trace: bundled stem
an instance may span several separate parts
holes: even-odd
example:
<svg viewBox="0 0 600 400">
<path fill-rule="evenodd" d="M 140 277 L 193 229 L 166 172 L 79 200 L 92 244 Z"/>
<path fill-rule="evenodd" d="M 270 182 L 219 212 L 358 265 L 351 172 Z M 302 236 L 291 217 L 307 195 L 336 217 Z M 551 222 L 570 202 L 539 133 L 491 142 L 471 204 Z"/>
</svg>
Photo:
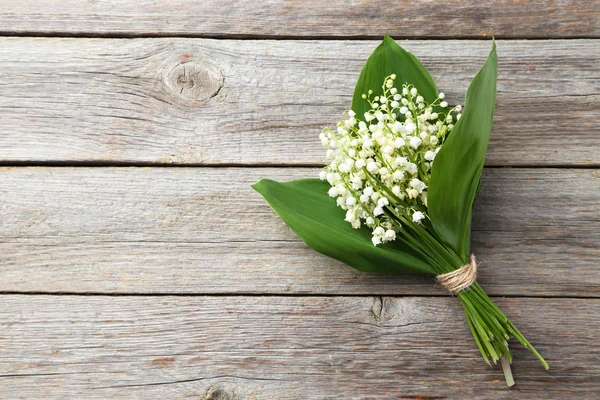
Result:
<svg viewBox="0 0 600 400">
<path fill-rule="evenodd" d="M 487 295 L 477 281 L 471 287 L 461 292 L 457 296 L 463 307 L 471 332 L 484 359 L 489 364 L 501 361 L 508 386 L 512 386 L 514 382 L 508 363 L 512 362 L 512 357 L 508 345 L 508 339 L 514 338 L 533 353 L 541 362 L 545 369 L 549 369 L 548 364 L 508 318 Z"/>
<path fill-rule="evenodd" d="M 545 368 L 549 368 L 548 364 L 510 320 L 487 295 L 476 280 L 471 286 L 457 294 L 458 299 L 463 307 L 468 324 L 483 359 L 490 365 L 501 362 L 508 387 L 514 385 L 510 365 L 512 358 L 508 345 L 508 339 L 514 338 L 537 357 Z M 402 227 L 397 238 L 421 254 L 427 259 L 436 270 L 438 274 L 448 273 L 461 267 L 463 263 L 457 255 L 443 244 L 430 230 L 418 223 L 414 223 L 401 214 L 390 211 L 391 215 Z"/>
</svg>

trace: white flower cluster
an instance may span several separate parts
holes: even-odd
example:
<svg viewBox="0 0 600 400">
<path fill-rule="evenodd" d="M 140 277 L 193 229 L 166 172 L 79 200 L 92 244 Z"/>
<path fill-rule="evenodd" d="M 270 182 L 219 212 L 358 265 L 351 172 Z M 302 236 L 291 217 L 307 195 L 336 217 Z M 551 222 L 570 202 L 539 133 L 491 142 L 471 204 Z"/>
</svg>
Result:
<svg viewBox="0 0 600 400">
<path fill-rule="evenodd" d="M 328 149 L 326 155 L 328 165 L 320 172 L 320 178 L 330 183 L 329 195 L 337 199 L 337 204 L 346 211 L 346 220 L 357 230 L 363 222 L 372 230 L 372 241 L 374 245 L 394 240 L 402 225 L 408 223 L 419 223 L 427 217 L 427 188 L 430 181 L 432 164 L 447 136 L 460 116 L 461 105 L 449 109 L 442 92 L 432 103 L 427 104 L 414 86 L 405 84 L 399 91 L 395 86 L 396 75 L 391 75 L 386 78 L 382 87 L 383 95 L 372 98 L 373 90 L 362 96 L 370 105 L 370 110 L 358 118 L 353 111 L 346 111 L 344 120 L 338 123 L 337 132 L 327 127 L 320 135 L 321 143 Z"/>
</svg>

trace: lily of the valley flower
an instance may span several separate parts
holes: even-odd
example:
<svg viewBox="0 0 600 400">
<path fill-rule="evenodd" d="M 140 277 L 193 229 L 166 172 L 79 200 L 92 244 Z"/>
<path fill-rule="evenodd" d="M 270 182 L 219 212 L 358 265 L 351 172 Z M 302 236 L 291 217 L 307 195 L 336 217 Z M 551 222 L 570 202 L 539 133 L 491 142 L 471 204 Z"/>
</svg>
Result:
<svg viewBox="0 0 600 400">
<path fill-rule="evenodd" d="M 320 178 L 330 183 L 329 195 L 337 199 L 337 204 L 346 211 L 346 220 L 358 229 L 363 223 L 372 229 L 372 243 L 376 245 L 394 240 L 402 225 L 393 216 L 404 215 L 408 221 L 419 223 L 427 216 L 427 187 L 435 157 L 458 119 L 457 112 L 461 110 L 460 106 L 449 109 L 442 93 L 430 104 L 426 103 L 416 87 L 404 84 L 400 90 L 394 87 L 396 76 L 391 74 L 383 82 L 383 95 L 372 97 L 372 91 L 362 97 L 372 108 L 362 116 L 365 121 L 359 121 L 352 110 L 346 112 L 345 119 L 338 123 L 337 131 L 327 128 L 320 135 L 321 143 L 328 149 L 326 157 L 329 164 L 320 173 Z"/>
</svg>

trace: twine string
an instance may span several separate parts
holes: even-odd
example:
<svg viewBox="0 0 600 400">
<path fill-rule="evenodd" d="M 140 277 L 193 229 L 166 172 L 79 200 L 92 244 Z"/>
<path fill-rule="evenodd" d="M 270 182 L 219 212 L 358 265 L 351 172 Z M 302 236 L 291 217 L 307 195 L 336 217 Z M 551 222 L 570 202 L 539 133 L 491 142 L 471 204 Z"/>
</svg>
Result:
<svg viewBox="0 0 600 400">
<path fill-rule="evenodd" d="M 475 281 L 477 277 L 477 267 L 475 255 L 471 253 L 469 263 L 453 271 L 439 275 L 436 278 L 441 285 L 452 294 L 456 294 L 470 287 Z"/>
</svg>

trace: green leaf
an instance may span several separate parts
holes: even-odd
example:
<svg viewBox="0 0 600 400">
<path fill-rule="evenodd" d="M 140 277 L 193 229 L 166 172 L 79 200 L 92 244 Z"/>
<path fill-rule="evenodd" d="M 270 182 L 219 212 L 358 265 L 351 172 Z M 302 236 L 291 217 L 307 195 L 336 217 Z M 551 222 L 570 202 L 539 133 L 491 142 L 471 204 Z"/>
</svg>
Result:
<svg viewBox="0 0 600 400">
<path fill-rule="evenodd" d="M 400 89 L 403 83 L 414 85 L 427 102 L 433 102 L 438 96 L 436 85 L 430 74 L 414 55 L 400 47 L 392 38 L 386 35 L 383 41 L 375 50 L 364 65 L 355 88 L 352 104 L 352 110 L 356 112 L 358 118 L 362 120 L 364 113 L 370 109 L 369 103 L 362 98 L 362 94 L 367 94 L 369 90 L 373 90 L 373 97 L 383 94 L 382 87 L 385 78 L 396 73 L 396 88 Z"/>
<path fill-rule="evenodd" d="M 433 226 L 440 237 L 466 264 L 470 251 L 470 236 L 472 209 L 478 190 L 490 135 L 495 104 L 497 71 L 497 57 L 494 42 L 492 49 L 485 63 L 473 80 L 467 92 L 463 113 L 433 162 L 431 182 L 428 191 L 428 210 Z"/>
<path fill-rule="evenodd" d="M 368 272 L 393 273 L 434 274 L 433 270 L 423 258 L 397 240 L 377 247 L 371 243 L 371 231 L 367 228 L 355 229 L 345 220 L 345 213 L 327 193 L 330 187 L 329 183 L 315 179 L 304 179 L 283 183 L 264 178 L 253 186 L 266 200 L 276 212 L 306 244 L 318 252 L 341 261 L 359 270 Z"/>
</svg>

